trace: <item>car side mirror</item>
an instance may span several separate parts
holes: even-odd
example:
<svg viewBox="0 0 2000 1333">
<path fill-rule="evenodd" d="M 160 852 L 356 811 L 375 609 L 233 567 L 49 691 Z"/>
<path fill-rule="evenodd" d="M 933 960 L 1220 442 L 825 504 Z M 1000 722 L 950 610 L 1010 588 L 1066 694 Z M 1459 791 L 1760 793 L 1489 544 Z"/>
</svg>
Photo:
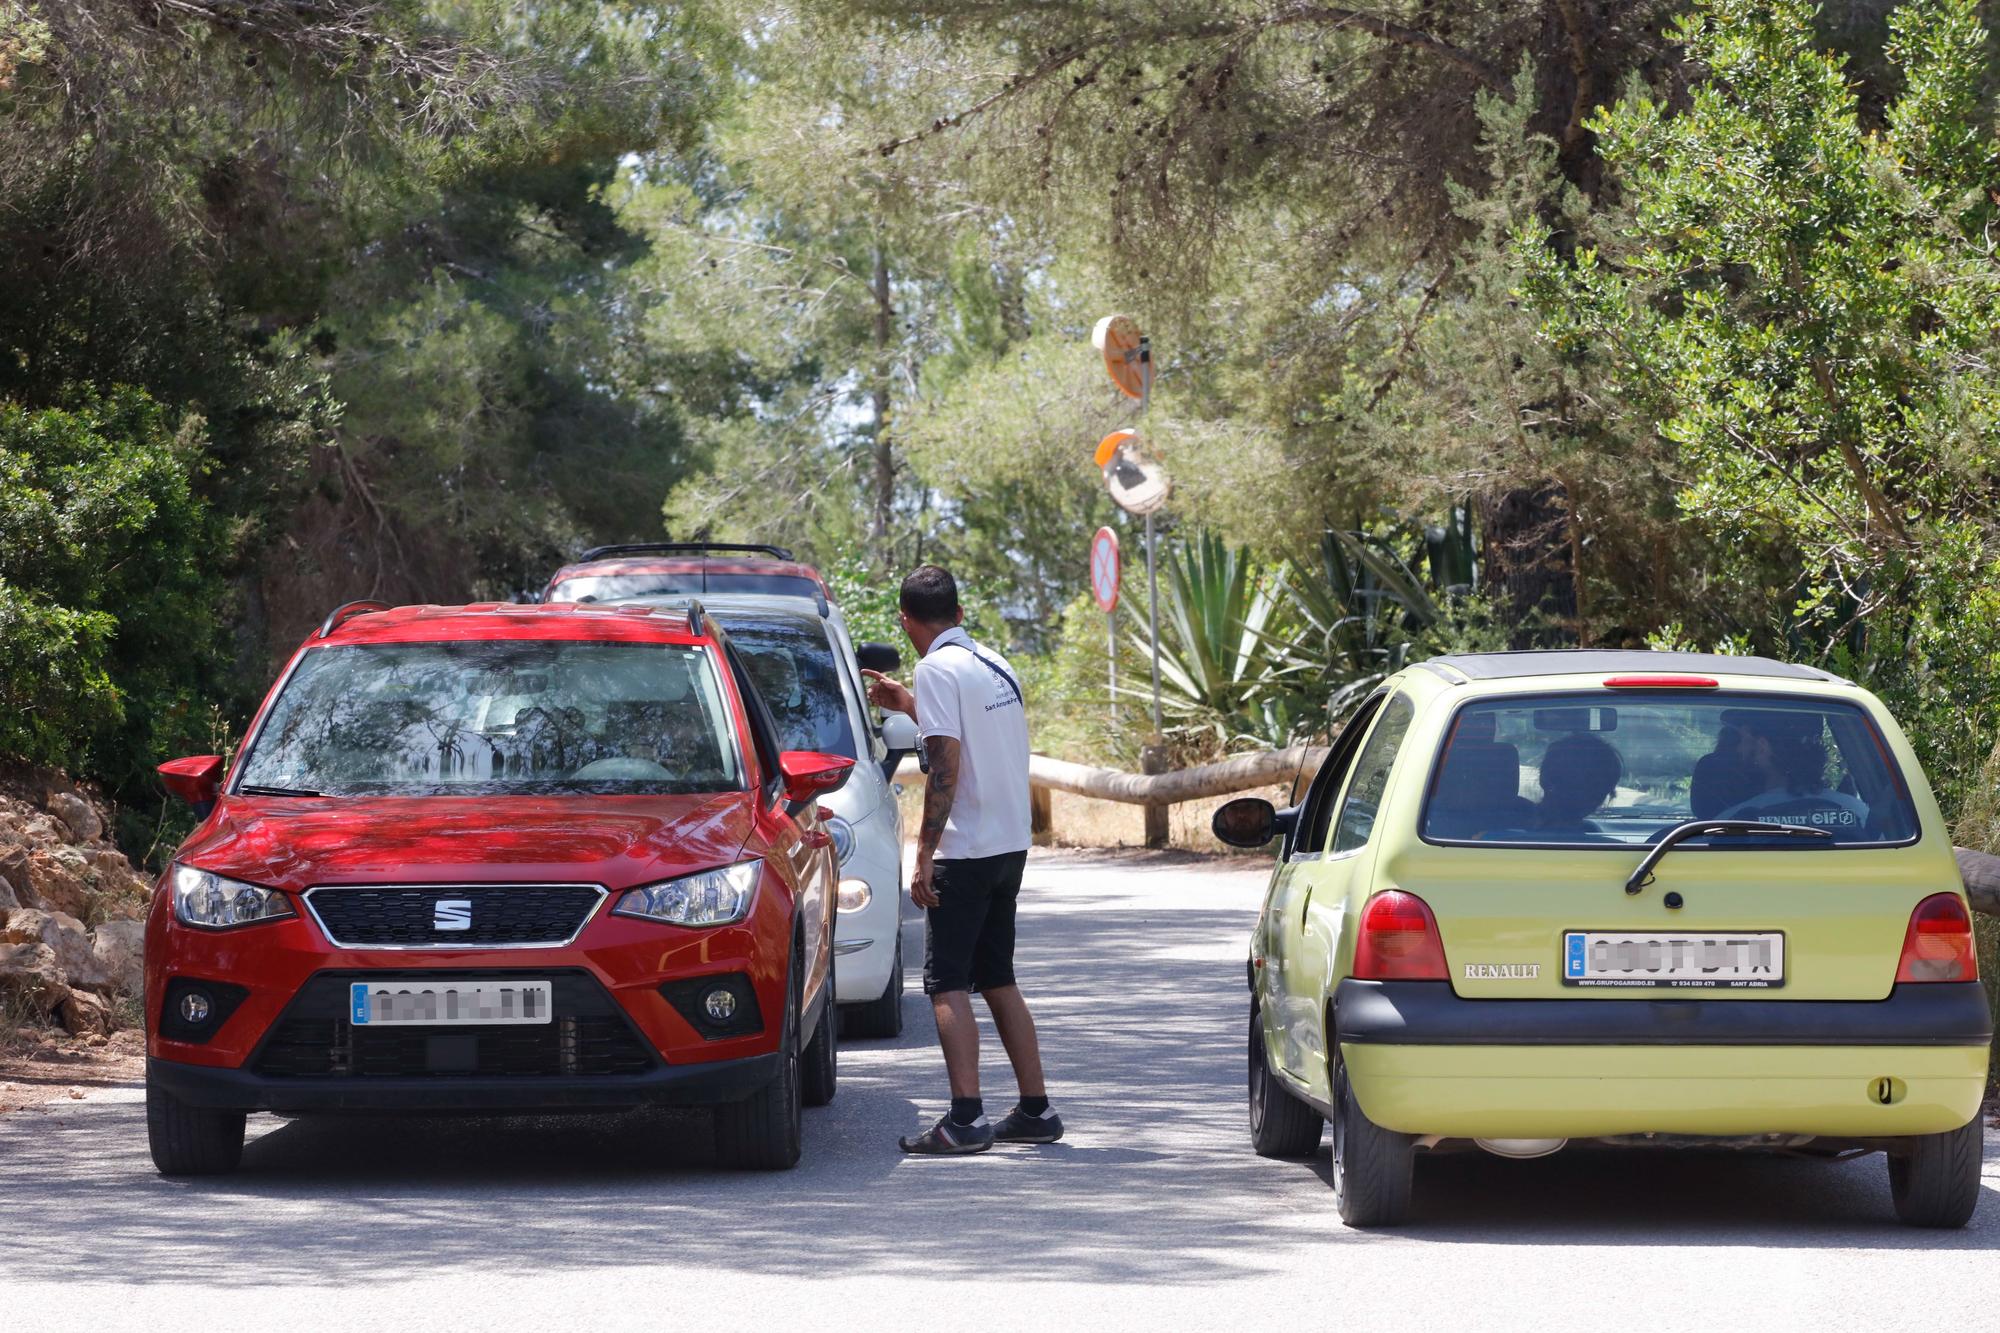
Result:
<svg viewBox="0 0 2000 1333">
<path fill-rule="evenodd" d="M 898 711 L 888 711 L 882 719 L 881 732 L 885 746 L 893 756 L 913 751 L 919 747 L 920 739 L 916 723 L 908 714 Z"/>
<path fill-rule="evenodd" d="M 854 765 L 854 759 L 812 751 L 786 751 L 779 756 L 779 766 L 783 781 L 783 791 L 794 814 L 819 797 L 836 790 L 845 783 Z"/>
<path fill-rule="evenodd" d="M 220 755 L 204 755 L 171 760 L 158 765 L 158 770 L 169 793 L 193 807 L 198 816 L 205 818 L 219 799 L 224 762 Z"/>
<path fill-rule="evenodd" d="M 856 645 L 856 660 L 862 668 L 892 675 L 900 669 L 902 661 L 900 653 L 893 645 L 870 641 Z"/>
<path fill-rule="evenodd" d="M 904 756 L 919 749 L 921 742 L 915 721 L 907 714 L 897 711 L 887 711 L 882 718 L 881 731 L 885 752 L 880 764 L 885 781 L 893 782 L 895 772 Z"/>
<path fill-rule="evenodd" d="M 1289 833 L 1297 822 L 1298 808 L 1293 806 L 1280 811 L 1264 798 L 1244 797 L 1227 802 L 1216 811 L 1211 822 L 1211 829 L 1217 839 L 1228 845 L 1250 849 L 1262 848 L 1274 838 Z"/>
</svg>

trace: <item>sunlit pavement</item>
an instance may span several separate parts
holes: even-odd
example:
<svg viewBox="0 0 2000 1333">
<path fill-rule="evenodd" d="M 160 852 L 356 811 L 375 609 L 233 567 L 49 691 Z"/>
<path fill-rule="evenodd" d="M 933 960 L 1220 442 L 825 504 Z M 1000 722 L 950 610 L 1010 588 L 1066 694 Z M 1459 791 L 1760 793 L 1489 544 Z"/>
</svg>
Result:
<svg viewBox="0 0 2000 1333">
<path fill-rule="evenodd" d="M 1056 1102 L 1071 1130 L 1064 1143 L 955 1160 L 905 1159 L 894 1140 L 943 1110 L 943 1076 L 920 995 L 908 994 L 903 1039 L 845 1045 L 836 1103 L 806 1115 L 806 1161 L 787 1175 L 738 1175 L 715 1168 L 705 1118 L 657 1113 L 595 1119 L 254 1120 L 242 1174 L 217 1182 L 166 1182 L 150 1169 L 138 1091 L 102 1092 L 61 1112 L 0 1118 L 0 1327 L 8 1330 L 454 1328 L 826 1328 L 1154 1328 L 1789 1327 L 1840 1320 L 1850 1327 L 1988 1326 L 2000 1316 L 2000 1140 L 1989 1130 L 1986 1202 L 1967 1231 L 1911 1232 L 1892 1221 L 1883 1164 L 1573 1151 L 1526 1164 L 1470 1155 L 1419 1163 L 1417 1223 L 1397 1233 L 1353 1233 L 1338 1224 L 1326 1182 L 1327 1158 L 1292 1164 L 1255 1158 L 1242 1123 L 1243 946 L 1264 876 L 1191 859 L 1095 856 L 1032 859 L 1022 909 L 1021 980 L 1041 1025 Z M 996 1041 L 987 1042 L 988 1108 L 1004 1112 L 1014 1092 Z"/>
</svg>

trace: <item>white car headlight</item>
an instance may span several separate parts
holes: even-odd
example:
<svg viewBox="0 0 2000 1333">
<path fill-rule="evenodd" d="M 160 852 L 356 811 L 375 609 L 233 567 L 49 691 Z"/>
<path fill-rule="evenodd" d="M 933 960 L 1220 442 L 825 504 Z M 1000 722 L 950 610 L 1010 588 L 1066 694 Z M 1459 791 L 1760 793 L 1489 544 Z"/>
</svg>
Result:
<svg viewBox="0 0 2000 1333">
<path fill-rule="evenodd" d="M 175 918 L 183 924 L 206 929 L 225 929 L 262 921 L 295 916 L 295 912 L 284 894 L 230 879 L 186 865 L 176 864 L 171 872 Z"/>
<path fill-rule="evenodd" d="M 851 912 L 858 911 L 866 907 L 872 899 L 872 889 L 867 881 L 859 878 L 843 878 L 838 882 L 836 899 L 837 911 L 842 912 Z"/>
<path fill-rule="evenodd" d="M 763 863 L 751 860 L 626 891 L 615 910 L 617 914 L 688 926 L 715 926 L 739 921 L 748 913 Z"/>
<path fill-rule="evenodd" d="M 851 823 L 845 819 L 837 816 L 826 816 L 823 821 L 824 827 L 832 841 L 839 865 L 844 866 L 855 851 L 855 836 Z"/>
</svg>

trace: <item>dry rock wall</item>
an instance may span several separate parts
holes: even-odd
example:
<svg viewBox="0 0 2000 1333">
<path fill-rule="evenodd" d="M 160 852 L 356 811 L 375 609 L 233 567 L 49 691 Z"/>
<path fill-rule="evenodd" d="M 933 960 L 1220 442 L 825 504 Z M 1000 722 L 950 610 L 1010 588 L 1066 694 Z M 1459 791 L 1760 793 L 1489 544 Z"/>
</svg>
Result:
<svg viewBox="0 0 2000 1333">
<path fill-rule="evenodd" d="M 106 810 L 90 795 L 58 779 L 13 781 L 0 795 L 0 1022 L 57 1023 L 74 1035 L 99 1035 L 115 1027 L 120 1000 L 137 1001 L 143 984 L 143 922 L 153 886 L 106 837 Z"/>
</svg>

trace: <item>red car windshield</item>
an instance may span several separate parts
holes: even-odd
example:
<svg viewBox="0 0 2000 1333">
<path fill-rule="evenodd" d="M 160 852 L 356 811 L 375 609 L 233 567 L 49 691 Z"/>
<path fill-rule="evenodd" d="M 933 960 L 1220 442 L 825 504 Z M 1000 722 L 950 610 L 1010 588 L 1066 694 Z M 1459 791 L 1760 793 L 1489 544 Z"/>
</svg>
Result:
<svg viewBox="0 0 2000 1333">
<path fill-rule="evenodd" d="M 1420 832 L 1428 841 L 1550 845 L 1646 844 L 1692 818 L 1728 819 L 1823 829 L 1837 845 L 1906 843 L 1917 835 L 1917 816 L 1905 785 L 1868 715 L 1851 704 L 1770 695 L 1664 692 L 1613 698 L 1604 695 L 1536 696 L 1468 704 L 1456 717 L 1433 778 Z M 1739 836 L 1725 845 L 1746 846 Z"/>
<path fill-rule="evenodd" d="M 235 790 L 250 794 L 404 795 L 601 793 L 684 794 L 743 789 L 743 771 L 731 718 L 707 648 L 653 643 L 474 641 L 335 646 L 310 651 L 290 676 L 244 759 Z"/>
</svg>

